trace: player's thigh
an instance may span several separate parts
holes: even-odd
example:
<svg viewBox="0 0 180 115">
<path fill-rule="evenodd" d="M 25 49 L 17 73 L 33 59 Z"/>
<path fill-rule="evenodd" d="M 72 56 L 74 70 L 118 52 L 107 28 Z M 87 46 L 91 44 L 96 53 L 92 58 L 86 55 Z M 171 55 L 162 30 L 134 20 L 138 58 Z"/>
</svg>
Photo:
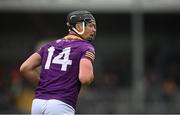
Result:
<svg viewBox="0 0 180 115">
<path fill-rule="evenodd" d="M 47 102 L 47 100 L 37 99 L 33 99 L 31 111 L 31 115 L 42 115 L 45 109 Z"/>
<path fill-rule="evenodd" d="M 45 111 L 45 114 L 56 115 L 58 114 L 63 115 L 74 115 L 75 114 L 75 110 L 69 105 L 61 101 L 52 99 L 53 100 L 49 100 Z"/>
</svg>

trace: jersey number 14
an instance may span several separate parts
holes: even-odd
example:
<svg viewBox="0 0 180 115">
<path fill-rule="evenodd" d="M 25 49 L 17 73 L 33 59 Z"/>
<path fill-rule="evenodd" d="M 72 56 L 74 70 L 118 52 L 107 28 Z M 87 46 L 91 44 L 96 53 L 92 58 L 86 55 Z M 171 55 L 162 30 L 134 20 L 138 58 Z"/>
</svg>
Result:
<svg viewBox="0 0 180 115">
<path fill-rule="evenodd" d="M 45 69 L 49 69 L 51 64 L 51 63 L 56 64 L 61 64 L 62 66 L 61 67 L 61 71 L 66 71 L 67 69 L 67 65 L 71 65 L 72 64 L 72 60 L 69 60 L 70 50 L 71 52 L 71 47 L 64 48 L 62 51 L 63 52 L 58 53 L 60 54 L 58 55 L 52 59 L 53 54 L 54 54 L 55 49 L 52 45 L 49 49 L 48 47 L 48 55 L 45 66 Z"/>
</svg>

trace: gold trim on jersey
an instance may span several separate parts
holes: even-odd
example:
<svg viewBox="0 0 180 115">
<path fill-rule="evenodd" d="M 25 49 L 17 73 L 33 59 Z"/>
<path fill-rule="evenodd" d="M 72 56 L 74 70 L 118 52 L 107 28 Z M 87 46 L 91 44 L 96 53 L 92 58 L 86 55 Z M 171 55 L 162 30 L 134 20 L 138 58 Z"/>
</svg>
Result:
<svg viewBox="0 0 180 115">
<path fill-rule="evenodd" d="M 72 35 L 68 35 L 63 38 L 65 39 L 78 39 L 82 40 L 83 39 L 78 36 Z"/>
<path fill-rule="evenodd" d="M 86 51 L 85 56 L 86 56 L 92 59 L 93 61 L 95 58 L 95 56 L 92 52 Z"/>
</svg>

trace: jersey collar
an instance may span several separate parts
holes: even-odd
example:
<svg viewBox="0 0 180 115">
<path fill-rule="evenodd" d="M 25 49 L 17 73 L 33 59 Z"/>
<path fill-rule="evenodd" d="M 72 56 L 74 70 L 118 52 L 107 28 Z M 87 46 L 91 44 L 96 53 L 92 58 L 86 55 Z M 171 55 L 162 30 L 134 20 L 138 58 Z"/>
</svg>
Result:
<svg viewBox="0 0 180 115">
<path fill-rule="evenodd" d="M 70 34 L 66 36 L 65 35 L 64 39 L 75 39 L 84 40 L 82 38 L 78 36 L 73 34 Z"/>
</svg>

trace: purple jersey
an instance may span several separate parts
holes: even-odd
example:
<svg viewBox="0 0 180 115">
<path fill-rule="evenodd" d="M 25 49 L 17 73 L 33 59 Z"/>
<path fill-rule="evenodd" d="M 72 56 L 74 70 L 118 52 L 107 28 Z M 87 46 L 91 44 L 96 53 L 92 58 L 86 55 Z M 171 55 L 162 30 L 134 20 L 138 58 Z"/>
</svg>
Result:
<svg viewBox="0 0 180 115">
<path fill-rule="evenodd" d="M 76 103 L 78 96 L 80 90 L 81 84 L 78 77 L 79 71 L 79 65 L 80 59 L 85 58 L 89 59 L 93 64 L 93 62 L 95 58 L 95 52 L 94 48 L 91 44 L 91 43 L 78 37 L 74 35 L 68 35 L 63 38 L 49 43 L 40 48 L 37 52 L 42 58 L 42 64 L 41 68 L 40 79 L 38 87 L 37 88 L 36 87 L 35 98 L 44 99 L 57 99 L 62 101 L 70 105 L 75 108 Z"/>
</svg>

